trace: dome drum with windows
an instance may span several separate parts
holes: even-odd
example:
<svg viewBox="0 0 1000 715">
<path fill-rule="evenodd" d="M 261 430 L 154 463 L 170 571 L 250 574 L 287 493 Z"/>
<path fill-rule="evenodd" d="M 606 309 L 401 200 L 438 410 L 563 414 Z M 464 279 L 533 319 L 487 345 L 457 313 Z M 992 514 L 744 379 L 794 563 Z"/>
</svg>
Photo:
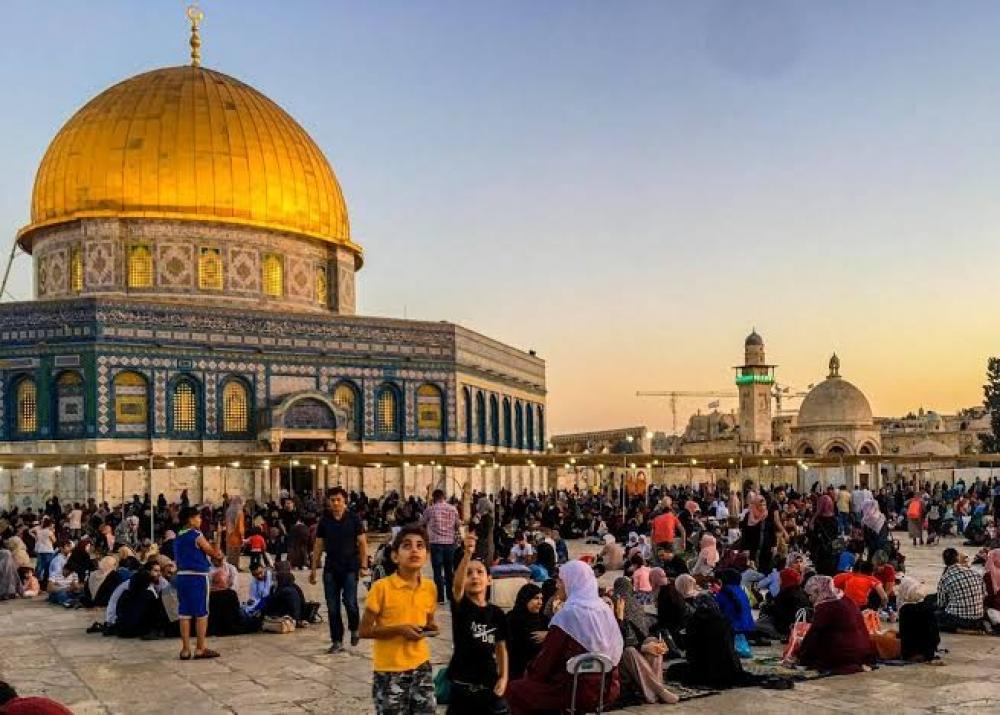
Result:
<svg viewBox="0 0 1000 715">
<path fill-rule="evenodd" d="M 17 234 L 20 246 L 35 257 L 37 298 L 57 298 L 83 294 L 123 293 L 214 301 L 308 311 L 354 312 L 354 273 L 362 264 L 362 250 L 351 238 L 347 209 L 339 183 L 323 153 L 300 125 L 269 98 L 233 77 L 198 66 L 179 66 L 153 70 L 122 81 L 93 98 L 69 119 L 51 142 L 36 173 L 31 205 L 31 222 Z"/>
</svg>

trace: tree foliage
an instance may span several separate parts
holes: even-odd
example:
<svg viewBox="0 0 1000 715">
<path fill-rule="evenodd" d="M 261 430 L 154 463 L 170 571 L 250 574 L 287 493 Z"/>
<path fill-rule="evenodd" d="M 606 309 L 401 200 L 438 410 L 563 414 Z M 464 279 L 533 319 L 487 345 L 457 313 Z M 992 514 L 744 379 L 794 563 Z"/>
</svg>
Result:
<svg viewBox="0 0 1000 715">
<path fill-rule="evenodd" d="M 980 436 L 984 452 L 995 453 L 1000 452 L 1000 358 L 996 357 L 988 358 L 986 382 L 984 386 L 984 406 L 990 413 L 992 434 Z"/>
</svg>

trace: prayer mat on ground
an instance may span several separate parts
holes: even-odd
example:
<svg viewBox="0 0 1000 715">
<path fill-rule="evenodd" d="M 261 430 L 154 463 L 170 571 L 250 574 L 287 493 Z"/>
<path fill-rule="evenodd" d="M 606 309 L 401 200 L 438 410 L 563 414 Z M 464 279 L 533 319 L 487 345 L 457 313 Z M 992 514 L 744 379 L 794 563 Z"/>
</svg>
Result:
<svg viewBox="0 0 1000 715">
<path fill-rule="evenodd" d="M 759 656 L 742 662 L 743 668 L 746 672 L 760 676 L 777 676 L 790 679 L 794 681 L 804 681 L 817 679 L 828 676 L 830 674 L 799 667 L 782 665 L 780 656 Z"/>
<path fill-rule="evenodd" d="M 715 695 L 721 691 L 715 689 L 684 685 L 678 682 L 665 681 L 664 684 L 671 692 L 678 696 L 680 702 Z M 604 709 L 610 712 L 626 708 L 647 705 L 645 701 L 637 696 L 623 695 L 610 707 Z"/>
</svg>

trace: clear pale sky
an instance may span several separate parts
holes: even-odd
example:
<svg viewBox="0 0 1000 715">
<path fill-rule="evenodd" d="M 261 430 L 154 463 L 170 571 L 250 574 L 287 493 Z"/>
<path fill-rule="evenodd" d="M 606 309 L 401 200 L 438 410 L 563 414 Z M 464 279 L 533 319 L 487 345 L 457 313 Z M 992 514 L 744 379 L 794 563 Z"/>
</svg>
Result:
<svg viewBox="0 0 1000 715">
<path fill-rule="evenodd" d="M 843 375 L 867 392 L 876 414 L 889 415 L 922 407 L 944 411 L 980 403 L 986 357 L 1000 352 L 1000 321 L 996 293 L 1000 238 L 1000 2 L 605 1 L 569 0 L 314 2 L 204 1 L 203 63 L 251 83 L 294 115 L 326 152 L 345 190 L 355 238 L 367 251 L 359 278 L 360 313 L 454 321 L 516 346 L 535 349 L 548 363 L 550 429 L 561 431 L 639 424 L 670 427 L 665 403 L 633 397 L 636 389 L 729 389 L 745 336 L 755 324 L 783 382 L 799 388 L 823 378 L 831 351 L 841 355 Z M 143 70 L 187 62 L 187 31 L 182 2 L 4 1 L 0 77 L 5 99 L 0 117 L 0 230 L 10 238 L 27 221 L 33 174 L 50 138 L 78 107 L 108 85 Z M 20 300 L 31 296 L 30 259 L 19 257 L 9 291 Z M 682 403 L 686 412 L 706 406 L 706 399 Z"/>
</svg>

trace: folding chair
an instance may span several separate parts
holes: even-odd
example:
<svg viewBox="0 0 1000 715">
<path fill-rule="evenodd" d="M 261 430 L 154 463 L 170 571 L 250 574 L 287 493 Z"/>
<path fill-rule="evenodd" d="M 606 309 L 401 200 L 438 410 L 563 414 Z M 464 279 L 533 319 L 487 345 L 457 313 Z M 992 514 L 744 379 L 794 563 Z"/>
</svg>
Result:
<svg viewBox="0 0 1000 715">
<path fill-rule="evenodd" d="M 595 715 L 600 715 L 603 711 L 603 700 L 607 678 L 611 673 L 614 666 L 609 657 L 601 653 L 595 652 L 590 652 L 573 657 L 567 661 L 567 672 L 573 676 L 571 703 L 568 711 L 570 715 L 576 715 L 576 700 L 579 676 L 589 674 L 600 673 L 601 677 L 599 701 Z"/>
</svg>

